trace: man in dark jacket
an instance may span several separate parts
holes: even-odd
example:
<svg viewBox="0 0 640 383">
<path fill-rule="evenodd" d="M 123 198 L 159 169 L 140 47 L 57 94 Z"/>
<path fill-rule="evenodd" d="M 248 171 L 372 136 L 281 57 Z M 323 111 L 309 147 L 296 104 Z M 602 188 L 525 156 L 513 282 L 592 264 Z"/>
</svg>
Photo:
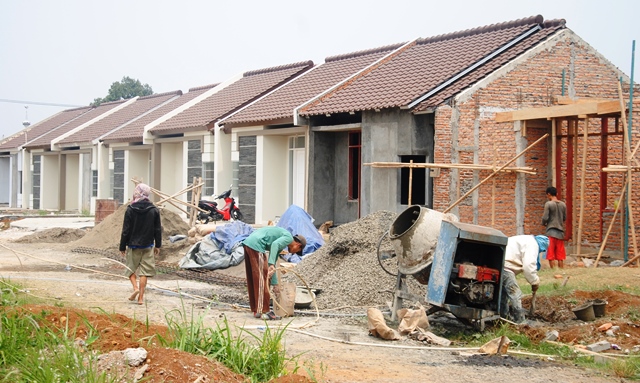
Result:
<svg viewBox="0 0 640 383">
<path fill-rule="evenodd" d="M 144 304 L 144 295 L 148 277 L 156 276 L 155 261 L 154 256 L 159 255 L 162 239 L 162 230 L 160 214 L 157 208 L 149 199 L 150 186 L 139 182 L 134 191 L 132 201 L 125 213 L 119 248 L 122 255 L 126 257 L 126 269 L 125 274 L 130 280 L 134 290 L 128 300 L 133 301 L 138 298 L 138 305 Z M 139 276 L 139 284 L 137 283 L 136 272 Z"/>
</svg>

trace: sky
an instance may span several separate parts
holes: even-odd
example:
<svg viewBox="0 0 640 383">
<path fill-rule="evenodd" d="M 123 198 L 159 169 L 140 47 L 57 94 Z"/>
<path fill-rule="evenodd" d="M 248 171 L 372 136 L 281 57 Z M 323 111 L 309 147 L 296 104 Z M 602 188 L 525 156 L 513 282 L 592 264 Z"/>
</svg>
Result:
<svg viewBox="0 0 640 383">
<path fill-rule="evenodd" d="M 189 88 L 218 83 L 243 72 L 310 60 L 319 65 L 327 57 L 533 16 L 540 14 L 547 20 L 564 18 L 568 27 L 625 73 L 631 75 L 632 43 L 640 44 L 639 0 L 539 0 L 533 1 L 473 0 L 444 1 L 422 0 L 341 0 L 303 1 L 295 0 L 243 1 L 198 0 L 176 1 L 154 0 L 113 0 L 102 2 L 79 0 L 1 0 L 0 5 L 0 138 L 7 137 L 23 129 L 23 121 L 39 122 L 62 110 L 87 105 L 96 98 L 106 96 L 111 84 L 127 76 L 150 85 L 156 93 L 180 90 L 186 93 Z M 638 56 L 636 52 L 634 81 L 638 84 Z"/>
</svg>

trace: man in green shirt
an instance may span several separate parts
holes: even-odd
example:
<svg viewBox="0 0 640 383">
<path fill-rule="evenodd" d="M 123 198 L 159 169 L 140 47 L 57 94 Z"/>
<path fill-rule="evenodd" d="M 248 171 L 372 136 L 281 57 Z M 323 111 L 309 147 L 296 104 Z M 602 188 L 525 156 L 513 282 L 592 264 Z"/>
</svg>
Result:
<svg viewBox="0 0 640 383">
<path fill-rule="evenodd" d="M 275 266 L 280 253 L 286 246 L 291 254 L 296 253 L 301 256 L 307 241 L 302 235 L 293 235 L 287 230 L 280 227 L 268 226 L 253 231 L 243 242 L 247 283 L 250 306 L 254 316 L 266 320 L 281 319 L 269 310 L 270 299 L 269 284 L 269 277 L 277 295 L 279 291 L 278 283 L 275 273 Z M 265 252 L 269 253 L 268 257 Z"/>
</svg>

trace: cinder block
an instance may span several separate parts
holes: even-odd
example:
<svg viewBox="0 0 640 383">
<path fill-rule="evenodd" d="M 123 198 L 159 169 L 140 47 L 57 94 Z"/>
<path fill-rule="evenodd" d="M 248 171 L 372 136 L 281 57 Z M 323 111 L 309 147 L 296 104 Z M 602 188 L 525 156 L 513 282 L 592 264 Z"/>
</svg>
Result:
<svg viewBox="0 0 640 383">
<path fill-rule="evenodd" d="M 608 350 L 612 347 L 611 346 L 610 342 L 606 341 L 600 341 L 598 342 L 587 346 L 587 350 L 595 352 L 599 352 L 603 351 Z"/>
</svg>

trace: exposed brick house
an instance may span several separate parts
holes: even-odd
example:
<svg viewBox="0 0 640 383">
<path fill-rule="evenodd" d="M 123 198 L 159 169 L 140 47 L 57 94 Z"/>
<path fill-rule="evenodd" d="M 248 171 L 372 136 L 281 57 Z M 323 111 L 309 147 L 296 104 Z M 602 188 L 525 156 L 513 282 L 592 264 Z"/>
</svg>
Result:
<svg viewBox="0 0 640 383">
<path fill-rule="evenodd" d="M 508 235 L 542 232 L 541 220 L 546 188 L 555 182 L 572 209 L 568 239 L 573 240 L 579 223 L 582 156 L 582 131 L 585 117 L 590 117 L 586 162 L 582 242 L 600 243 L 621 188 L 621 173 L 611 173 L 601 182 L 602 157 L 610 164 L 621 164 L 622 128 L 619 109 L 603 115 L 567 115 L 555 121 L 557 150 L 552 154 L 552 120 L 538 118 L 525 122 L 496 122 L 496 113 L 535 107 L 550 107 L 558 100 L 593 98 L 618 100 L 618 78 L 623 80 L 623 91 L 628 95 L 630 79 L 566 26 L 564 20 L 544 21 L 541 15 L 529 18 L 418 40 L 404 45 L 387 58 L 298 109 L 298 114 L 310 121 L 310 163 L 324 163 L 323 172 L 309 172 L 309 212 L 320 222 L 337 218 L 333 212 L 342 210 L 351 196 L 335 194 L 338 185 L 350 182 L 352 168 L 348 138 L 332 135 L 331 131 L 345 125 L 361 137 L 357 146 L 364 164 L 376 162 L 423 162 L 437 164 L 503 165 L 545 134 L 550 135 L 513 162 L 514 171 L 499 173 L 450 210 L 466 222 L 495 227 Z M 374 167 L 365 165 L 357 176 L 360 180 L 360 217 L 381 209 L 400 211 L 407 207 L 409 189 L 415 198 L 411 201 L 443 212 L 493 171 L 453 167 L 430 171 L 414 169 L 410 187 L 408 169 Z M 609 133 L 603 150 L 601 134 L 603 124 L 607 124 Z M 570 133 L 568 120 L 579 120 L 577 131 Z M 634 110 L 634 127 L 639 123 L 637 106 Z M 326 196 L 333 196 L 332 206 L 327 206 Z M 635 206 L 635 216 L 640 220 L 640 208 Z M 325 174 L 333 174 L 335 180 L 325 180 Z M 633 143 L 640 139 L 640 134 L 634 133 Z"/>
</svg>

